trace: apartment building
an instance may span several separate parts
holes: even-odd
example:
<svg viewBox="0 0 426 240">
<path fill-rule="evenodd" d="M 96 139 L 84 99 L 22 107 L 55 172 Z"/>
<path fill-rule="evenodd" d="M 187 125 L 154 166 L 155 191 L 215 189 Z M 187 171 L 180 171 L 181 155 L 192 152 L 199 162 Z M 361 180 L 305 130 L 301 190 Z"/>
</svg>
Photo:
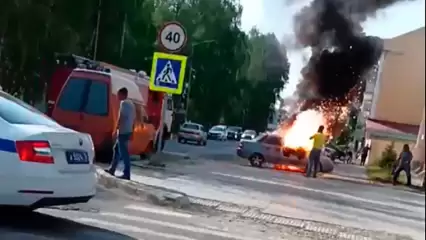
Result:
<svg viewBox="0 0 426 240">
<path fill-rule="evenodd" d="M 420 126 L 423 119 L 424 122 L 425 90 L 425 32 L 424 27 L 390 39 L 384 39 L 385 50 L 383 53 L 376 69 L 372 72 L 366 85 L 363 102 L 361 107 L 362 111 L 362 117 L 365 121 L 364 136 L 367 143 L 371 144 L 371 150 L 368 159 L 368 164 L 373 164 L 380 156 L 385 147 L 393 142 L 398 152 L 401 149 L 403 144 L 407 143 L 414 148 L 416 146 L 421 148 L 421 144 L 417 144 L 420 132 Z M 416 158 L 424 158 L 424 143 L 423 148 L 420 152 L 423 151 L 423 156 L 416 156 Z"/>
</svg>

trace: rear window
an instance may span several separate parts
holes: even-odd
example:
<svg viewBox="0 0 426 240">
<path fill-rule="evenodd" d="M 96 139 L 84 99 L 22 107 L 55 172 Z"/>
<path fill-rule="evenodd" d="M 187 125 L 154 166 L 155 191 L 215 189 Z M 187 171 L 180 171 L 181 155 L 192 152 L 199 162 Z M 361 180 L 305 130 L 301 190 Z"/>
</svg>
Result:
<svg viewBox="0 0 426 240">
<path fill-rule="evenodd" d="M 184 123 L 183 128 L 187 129 L 196 130 L 200 130 L 200 127 L 198 125 L 192 124 L 185 124 Z"/>
<path fill-rule="evenodd" d="M 58 107 L 63 110 L 66 111 L 71 111 L 80 112 L 82 109 L 84 92 L 89 81 L 84 79 L 70 78 L 66 83 L 61 93 L 58 103 Z"/>
<path fill-rule="evenodd" d="M 96 81 L 92 81 L 90 88 L 88 92 L 87 102 L 84 107 L 84 112 L 91 115 L 103 116 L 107 116 L 108 114 L 108 87 L 106 83 L 104 82 Z"/>
<path fill-rule="evenodd" d="M 49 118 L 39 111 L 31 106 L 20 100 L 7 94 L 4 92 L 0 91 L 0 117 L 6 121 L 12 124 L 22 124 L 39 125 L 56 126 L 60 126 L 56 122 Z"/>
<path fill-rule="evenodd" d="M 108 110 L 108 88 L 107 84 L 103 82 L 85 79 L 77 78 L 70 78 L 67 82 L 62 92 L 58 103 L 58 107 L 65 111 L 84 112 L 91 115 L 102 116 L 107 116 L 109 111 Z"/>
</svg>

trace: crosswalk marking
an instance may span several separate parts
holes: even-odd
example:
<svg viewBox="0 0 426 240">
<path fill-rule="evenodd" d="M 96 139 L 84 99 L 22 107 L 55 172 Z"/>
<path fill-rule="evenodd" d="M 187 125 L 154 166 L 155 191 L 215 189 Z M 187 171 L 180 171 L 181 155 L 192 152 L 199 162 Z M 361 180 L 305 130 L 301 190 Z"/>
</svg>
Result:
<svg viewBox="0 0 426 240">
<path fill-rule="evenodd" d="M 229 238 L 237 240 L 259 240 L 256 238 L 252 238 L 240 236 L 225 232 L 198 227 L 188 225 L 184 225 L 175 223 L 156 220 L 151 219 L 137 216 L 133 216 L 125 214 L 110 212 L 102 212 L 98 215 L 124 220 L 139 222 L 147 224 L 157 225 L 159 226 L 178 229 L 200 234 L 204 234 L 216 236 L 218 237 Z M 87 218 L 77 218 L 76 221 L 79 222 L 90 221 L 94 221 Z M 113 224 L 112 222 L 108 224 Z M 188 238 L 184 240 L 189 240 Z M 127 225 L 122 225 L 125 226 Z M 126 226 L 129 227 L 131 226 Z"/>
<path fill-rule="evenodd" d="M 144 228 L 131 226 L 123 224 L 118 223 L 114 223 L 96 219 L 90 218 L 79 218 L 78 221 L 84 223 L 92 224 L 100 226 L 115 228 L 115 229 L 119 230 L 145 234 L 157 237 L 160 237 L 168 239 L 179 240 L 198 240 L 196 239 L 187 237 L 179 235 L 165 233 L 152 231 L 152 230 Z M 138 240 L 144 240 L 142 239 L 138 238 L 140 239 Z"/>
<path fill-rule="evenodd" d="M 192 215 L 184 213 L 182 213 L 171 211 L 165 209 L 155 208 L 149 208 L 136 205 L 128 205 L 124 208 L 127 209 L 138 211 L 163 215 L 170 216 L 185 218 L 191 218 L 192 216 Z"/>
</svg>

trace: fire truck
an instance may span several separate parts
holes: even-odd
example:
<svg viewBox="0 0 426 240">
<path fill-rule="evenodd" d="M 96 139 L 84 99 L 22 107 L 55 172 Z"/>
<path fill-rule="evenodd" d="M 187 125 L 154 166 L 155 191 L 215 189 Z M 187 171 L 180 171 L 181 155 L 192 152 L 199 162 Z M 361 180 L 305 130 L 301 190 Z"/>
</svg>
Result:
<svg viewBox="0 0 426 240">
<path fill-rule="evenodd" d="M 144 71 L 137 72 L 134 70 L 125 69 L 107 63 L 95 61 L 80 56 L 68 54 L 58 54 L 56 57 L 56 61 L 48 85 L 46 96 L 47 115 L 54 118 L 52 115 L 54 109 L 58 102 L 58 98 L 63 90 L 64 86 L 72 73 L 76 70 L 87 69 L 91 71 L 106 70 L 113 75 L 116 76 L 114 81 L 132 81 L 138 86 L 138 90 L 134 89 L 129 89 L 129 91 L 140 91 L 143 101 L 144 109 L 150 124 L 154 126 L 156 133 L 151 145 L 152 146 L 145 151 L 155 151 L 157 148 L 157 144 L 159 137 L 159 129 L 161 120 L 163 119 L 163 139 L 169 135 L 171 124 L 171 118 L 166 116 L 171 115 L 173 103 L 170 101 L 171 97 L 164 98 L 164 93 L 156 92 L 149 90 L 149 78 Z M 165 116 L 161 117 L 163 104 L 166 104 L 170 106 L 165 106 Z M 131 87 L 136 85 L 127 85 Z M 140 153 L 144 155 L 148 153 Z M 73 126 L 67 126 L 71 128 Z M 74 129 L 78 131 L 80 129 Z"/>
</svg>

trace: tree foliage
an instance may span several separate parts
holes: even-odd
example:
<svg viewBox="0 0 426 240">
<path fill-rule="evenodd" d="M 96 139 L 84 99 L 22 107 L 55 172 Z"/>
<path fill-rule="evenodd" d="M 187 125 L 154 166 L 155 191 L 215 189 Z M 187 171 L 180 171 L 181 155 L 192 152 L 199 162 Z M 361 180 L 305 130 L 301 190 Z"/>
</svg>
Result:
<svg viewBox="0 0 426 240">
<path fill-rule="evenodd" d="M 288 79 L 289 65 L 284 48 L 273 34 L 261 34 L 256 28 L 246 34 L 241 28 L 241 14 L 243 9 L 236 0 L 209 1 L 203 0 L 128 0 L 124 1 L 104 0 L 4 0 L 0 9 L 0 85 L 7 91 L 23 97 L 26 101 L 33 102 L 42 100 L 53 66 L 55 53 L 71 53 L 118 65 L 127 68 L 150 71 L 153 51 L 159 46 L 156 42 L 157 31 L 164 22 L 174 20 L 181 22 L 185 26 L 188 36 L 188 45 L 181 53 L 189 56 L 189 67 L 186 82 L 192 70 L 191 91 L 182 97 L 175 97 L 176 102 L 189 102 L 189 119 L 208 125 L 216 124 L 221 120 L 228 124 L 240 125 L 261 130 L 266 126 L 267 117 L 273 109 L 279 93 L 284 87 Z"/>
</svg>

